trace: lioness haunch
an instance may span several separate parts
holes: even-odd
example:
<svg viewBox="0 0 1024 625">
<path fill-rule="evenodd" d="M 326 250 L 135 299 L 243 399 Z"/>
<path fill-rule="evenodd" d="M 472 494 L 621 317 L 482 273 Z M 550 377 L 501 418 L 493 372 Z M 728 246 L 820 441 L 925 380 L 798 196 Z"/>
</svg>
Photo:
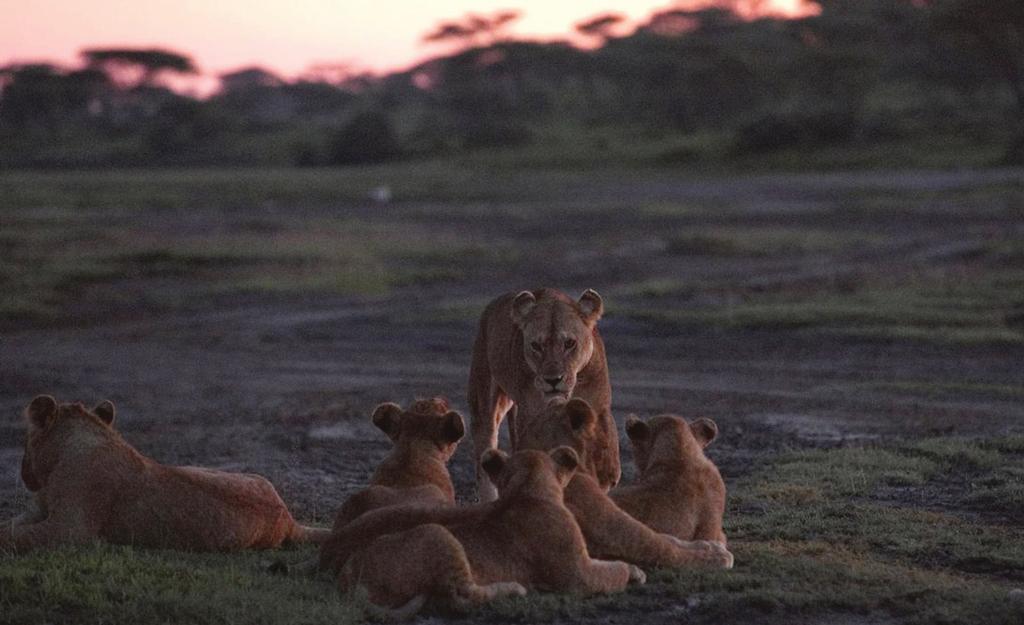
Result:
<svg viewBox="0 0 1024 625">
<path fill-rule="evenodd" d="M 22 469 L 23 482 L 35 494 L 40 513 L 19 523 L 5 524 L 0 530 L 0 549 L 26 550 L 65 543 L 80 543 L 99 539 L 108 543 L 199 551 L 226 551 L 250 548 L 274 548 L 285 542 L 323 541 L 329 532 L 298 525 L 272 485 L 258 475 L 221 472 L 202 468 L 165 466 L 144 456 L 127 443 L 113 427 L 114 405 L 106 400 L 90 411 L 81 404 L 59 403 L 49 395 L 36 397 L 25 410 L 28 430 Z"/>
<path fill-rule="evenodd" d="M 644 581 L 643 571 L 624 563 L 591 559 L 575 519 L 562 501 L 562 490 L 577 468 L 578 458 L 574 451 L 563 446 L 548 453 L 528 450 L 509 455 L 494 449 L 483 454 L 483 469 L 500 491 L 497 501 L 458 508 L 395 506 L 371 511 L 333 533 L 321 550 L 321 567 L 340 572 L 339 582 L 343 590 L 359 584 L 367 588 L 374 603 L 391 607 L 401 606 L 402 615 L 415 611 L 429 598 L 456 608 L 531 589 L 564 592 L 596 593 L 623 590 L 630 580 Z"/>
</svg>

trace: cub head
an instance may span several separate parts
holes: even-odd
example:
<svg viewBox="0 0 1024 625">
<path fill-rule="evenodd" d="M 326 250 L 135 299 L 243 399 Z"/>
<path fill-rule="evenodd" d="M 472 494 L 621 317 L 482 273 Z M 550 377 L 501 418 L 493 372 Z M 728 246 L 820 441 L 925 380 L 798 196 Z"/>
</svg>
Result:
<svg viewBox="0 0 1024 625">
<path fill-rule="evenodd" d="M 392 440 L 396 448 L 408 449 L 412 448 L 438 450 L 446 462 L 451 457 L 465 432 L 464 420 L 458 412 L 451 410 L 446 399 L 439 397 L 425 400 L 418 400 L 412 403 L 407 410 L 394 403 L 383 403 L 377 406 L 372 415 L 372 422 Z"/>
<path fill-rule="evenodd" d="M 576 302 L 564 297 L 545 297 L 538 299 L 536 292 L 522 291 L 513 299 L 511 310 L 512 321 L 522 333 L 525 362 L 533 373 L 535 386 L 548 398 L 560 397 L 569 398 L 575 386 L 578 372 L 590 361 L 594 347 L 594 329 L 603 312 L 603 301 L 596 291 L 587 289 Z"/>
<path fill-rule="evenodd" d="M 579 471 L 596 476 L 596 467 L 588 452 L 594 445 L 598 435 L 596 414 L 586 400 L 578 398 L 567 400 L 557 398 L 549 401 L 542 414 L 528 422 L 528 427 L 520 435 L 517 444 L 520 449 L 530 449 L 546 451 L 563 445 L 574 450 L 578 457 Z"/>
<path fill-rule="evenodd" d="M 631 414 L 626 420 L 625 429 L 630 440 L 637 469 L 642 476 L 653 467 L 660 466 L 675 468 L 691 459 L 704 457 L 703 449 L 709 445 L 717 436 L 718 428 L 713 420 L 706 418 L 699 418 L 689 423 L 680 417 L 671 415 L 656 416 L 645 421 Z"/>
<path fill-rule="evenodd" d="M 575 451 L 569 447 L 561 446 L 546 452 L 535 450 L 520 450 L 511 455 L 494 448 L 485 451 L 481 456 L 481 467 L 499 491 L 499 500 L 507 500 L 522 495 L 556 499 L 561 501 L 564 488 L 575 472 L 579 464 L 579 458 Z"/>
<path fill-rule="evenodd" d="M 77 437 L 81 438 L 92 437 L 112 430 L 116 409 L 111 401 L 103 401 L 90 412 L 80 403 L 59 403 L 50 395 L 40 395 L 33 399 L 24 412 L 27 428 L 26 442 L 21 471 L 23 482 L 29 490 L 34 492 L 42 489 L 60 456 L 64 444 L 73 444 Z"/>
</svg>

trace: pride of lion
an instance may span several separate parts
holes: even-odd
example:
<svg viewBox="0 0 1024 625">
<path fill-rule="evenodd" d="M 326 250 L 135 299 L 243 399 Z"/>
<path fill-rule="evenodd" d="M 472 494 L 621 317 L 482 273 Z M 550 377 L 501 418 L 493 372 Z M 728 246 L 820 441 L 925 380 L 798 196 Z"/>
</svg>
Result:
<svg viewBox="0 0 1024 625">
<path fill-rule="evenodd" d="M 646 581 L 642 567 L 732 567 L 722 527 L 726 485 L 703 449 L 719 434 L 714 421 L 662 415 L 643 420 L 631 414 L 624 424 L 637 470 L 635 482 L 622 486 L 617 427 L 611 411 L 611 388 L 604 344 L 596 327 L 604 308 L 600 295 L 589 289 L 575 300 L 552 288 L 501 295 L 485 308 L 480 321 L 469 374 L 468 399 L 479 503 L 459 505 L 447 466 L 465 432 L 464 418 L 441 397 L 417 400 L 405 408 L 389 401 L 376 407 L 370 419 L 394 444 L 365 488 L 349 496 L 338 511 L 331 531 L 298 524 L 270 482 L 257 475 L 164 465 L 137 452 L 114 428 L 115 406 L 106 400 L 92 409 L 40 394 L 24 409 L 27 431 L 21 476 L 33 499 L 26 513 L 0 527 L 0 552 L 12 554 L 63 544 L 97 541 L 141 547 L 204 551 L 266 549 L 306 542 L 321 543 L 315 568 L 334 577 L 341 591 L 364 589 L 373 608 L 391 617 L 410 617 L 426 605 L 459 611 L 497 598 L 537 592 L 612 593 Z M 499 425 L 507 417 L 512 452 L 497 450 Z"/>
</svg>

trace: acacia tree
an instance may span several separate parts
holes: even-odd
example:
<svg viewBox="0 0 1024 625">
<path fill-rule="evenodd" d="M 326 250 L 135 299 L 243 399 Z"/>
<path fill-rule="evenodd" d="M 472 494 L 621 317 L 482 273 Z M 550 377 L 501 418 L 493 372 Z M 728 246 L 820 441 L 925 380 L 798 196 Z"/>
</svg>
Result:
<svg viewBox="0 0 1024 625">
<path fill-rule="evenodd" d="M 622 24 L 626 18 L 624 15 L 616 13 L 603 13 L 585 20 L 575 25 L 575 30 L 582 35 L 595 38 L 604 41 L 611 37 L 616 27 Z"/>
<path fill-rule="evenodd" d="M 1024 164 L 1024 3 L 1020 0 L 933 0 L 927 4 L 933 10 L 933 23 L 938 30 L 951 40 L 955 47 L 971 51 L 1005 81 L 1015 100 L 1016 118 L 1014 122 L 1013 138 L 1005 156 L 1005 161 Z"/>
<path fill-rule="evenodd" d="M 88 67 L 103 71 L 116 83 L 126 88 L 155 86 L 158 76 L 166 72 L 182 74 L 197 74 L 197 68 L 190 57 L 174 52 L 162 49 L 110 48 L 84 49 L 81 53 Z"/>
<path fill-rule="evenodd" d="M 424 35 L 422 41 L 426 43 L 443 43 L 454 42 L 463 47 L 490 45 L 499 41 L 506 36 L 506 27 L 521 16 L 521 12 L 514 10 L 505 10 L 486 16 L 475 14 L 468 14 L 461 19 L 444 21 L 437 24 L 433 30 Z"/>
</svg>

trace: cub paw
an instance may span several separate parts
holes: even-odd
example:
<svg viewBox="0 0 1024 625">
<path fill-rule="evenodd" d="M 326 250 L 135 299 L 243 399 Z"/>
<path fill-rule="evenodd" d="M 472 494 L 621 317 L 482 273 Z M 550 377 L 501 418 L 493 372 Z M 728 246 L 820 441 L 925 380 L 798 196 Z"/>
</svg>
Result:
<svg viewBox="0 0 1024 625">
<path fill-rule="evenodd" d="M 527 592 L 526 588 L 518 582 L 500 582 L 490 585 L 495 597 L 515 596 L 520 597 L 525 596 Z"/>
<path fill-rule="evenodd" d="M 638 585 L 644 585 L 647 578 L 645 572 L 637 566 L 632 564 L 628 564 L 629 572 L 629 582 Z"/>
<path fill-rule="evenodd" d="M 716 568 L 732 569 L 734 565 L 734 555 L 727 549 L 723 543 L 715 542 L 706 542 L 712 547 L 707 558 L 708 564 Z"/>
</svg>

